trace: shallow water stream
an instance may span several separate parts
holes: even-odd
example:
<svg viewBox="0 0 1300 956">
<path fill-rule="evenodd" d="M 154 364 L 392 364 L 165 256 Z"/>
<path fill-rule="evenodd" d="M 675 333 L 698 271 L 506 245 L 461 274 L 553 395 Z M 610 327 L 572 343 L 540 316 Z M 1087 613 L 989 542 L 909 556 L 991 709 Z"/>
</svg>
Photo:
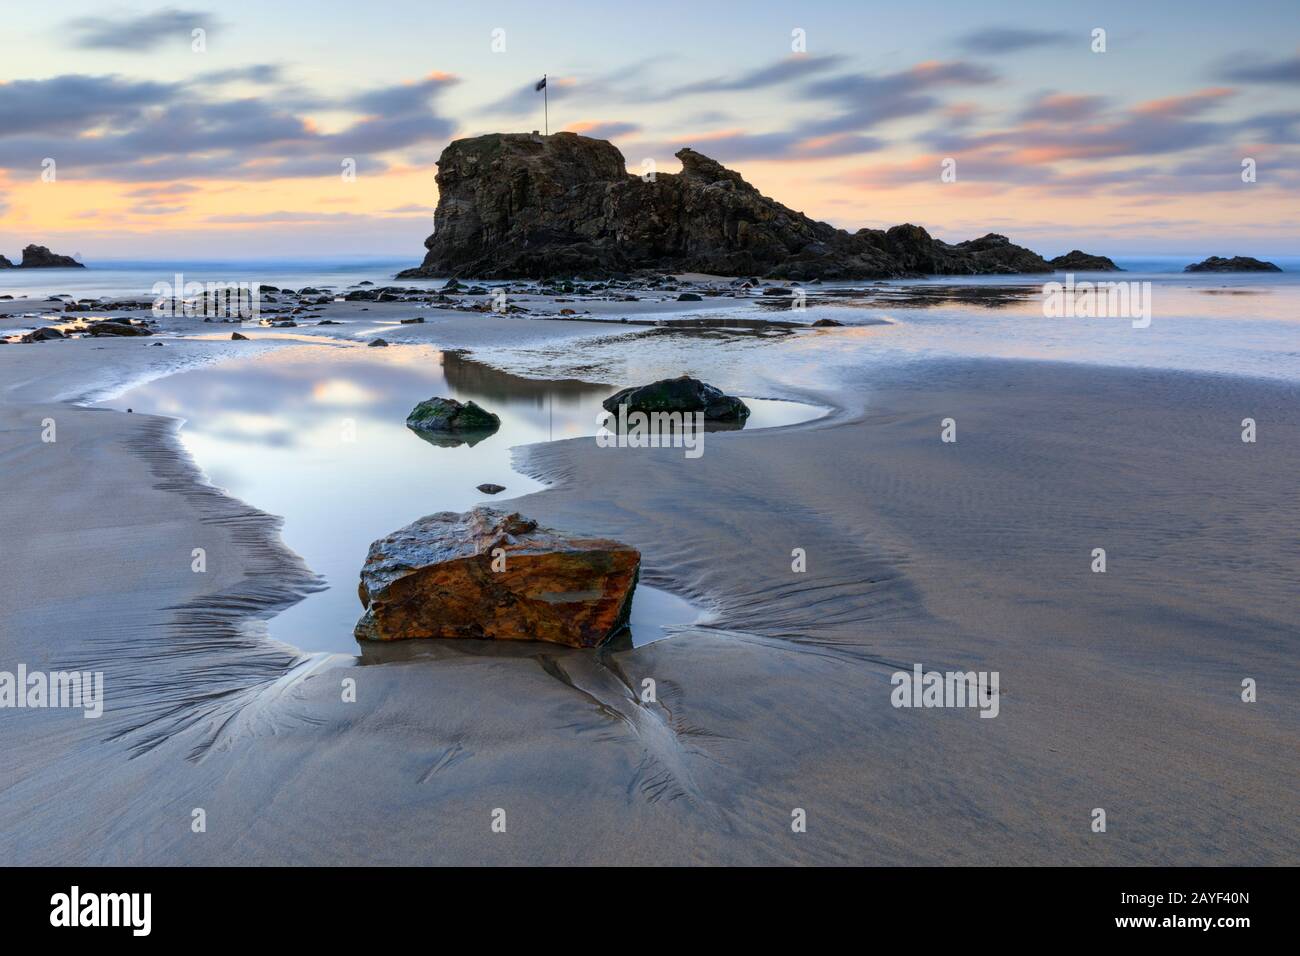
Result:
<svg viewBox="0 0 1300 956">
<path fill-rule="evenodd" d="M 328 585 L 269 621 L 270 636 L 309 651 L 358 653 L 351 629 L 362 612 L 355 585 L 370 542 L 436 510 L 463 511 L 483 502 L 509 508 L 509 499 L 539 490 L 544 485 L 512 470 L 510 450 L 513 446 L 596 434 L 601 401 L 617 389 L 578 381 L 541 381 L 515 376 L 428 346 L 372 348 L 349 343 L 286 346 L 260 356 L 182 372 L 138 386 L 104 403 L 110 407 L 184 419 L 181 440 L 211 483 L 255 507 L 284 518 L 283 538 Z M 501 429 L 484 439 L 451 447 L 432 443 L 404 426 L 414 404 L 434 395 L 474 401 L 501 417 Z M 701 618 L 701 611 L 675 595 L 642 585 L 636 590 L 631 621 L 632 643 L 641 646 Z M 789 424 L 817 417 L 822 409 L 797 403 L 745 398 L 752 411 L 745 430 Z M 494 497 L 476 490 L 483 482 L 506 486 Z"/>
</svg>

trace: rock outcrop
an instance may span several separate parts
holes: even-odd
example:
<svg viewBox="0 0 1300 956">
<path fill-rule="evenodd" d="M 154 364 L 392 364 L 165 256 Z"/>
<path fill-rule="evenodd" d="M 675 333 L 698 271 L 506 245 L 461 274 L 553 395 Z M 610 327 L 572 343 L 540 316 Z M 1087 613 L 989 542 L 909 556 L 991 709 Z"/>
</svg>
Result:
<svg viewBox="0 0 1300 956">
<path fill-rule="evenodd" d="M 0 257 L 0 269 L 15 268 L 14 263 L 1 254 Z"/>
<path fill-rule="evenodd" d="M 550 135 L 493 134 L 452 142 L 440 156 L 434 233 L 426 241 L 427 254 L 421 266 L 398 274 L 398 278 L 446 277 L 544 278 L 558 276 L 599 278 L 641 270 L 773 277 L 792 280 L 891 278 L 937 274 L 956 275 L 1042 273 L 1053 269 L 1042 257 L 995 234 L 955 244 L 943 243 L 915 224 L 847 232 L 790 209 L 760 193 L 735 172 L 687 147 L 676 154 L 684 167 L 679 174 L 658 173 L 650 180 L 628 173 L 623 155 L 611 143 L 570 133 Z"/>
<path fill-rule="evenodd" d="M 53 253 L 46 247 L 33 244 L 24 248 L 22 252 L 22 260 L 17 268 L 85 268 L 83 264 L 70 257 Z"/>
<path fill-rule="evenodd" d="M 750 415 L 750 410 L 741 399 L 726 395 L 720 390 L 699 380 L 684 375 L 677 378 L 660 380 L 648 385 L 623 389 L 603 401 L 601 406 L 608 411 L 617 414 L 621 406 L 626 406 L 628 413 L 680 412 L 685 413 L 703 412 L 705 421 L 722 422 L 743 422 Z"/>
<path fill-rule="evenodd" d="M 480 507 L 466 513 L 444 512 L 426 516 L 372 544 L 360 576 L 359 595 L 365 611 L 354 631 L 358 640 L 384 641 L 426 638 L 467 638 L 548 642 L 577 647 L 597 647 L 626 625 L 639 572 L 640 552 L 614 540 L 571 536 L 543 527 L 519 514 Z"/>
<path fill-rule="evenodd" d="M 1238 256 L 1230 258 L 1211 256 L 1201 262 L 1189 265 L 1183 271 L 1188 272 L 1280 272 L 1284 270 L 1272 263 L 1251 257 Z"/>
<path fill-rule="evenodd" d="M 1076 249 L 1048 261 L 1055 271 L 1081 272 L 1086 271 L 1126 271 L 1119 267 L 1108 257 L 1088 254 Z"/>
<path fill-rule="evenodd" d="M 421 431 L 443 433 L 495 431 L 500 425 L 500 417 L 487 411 L 472 401 L 462 403 L 454 399 L 435 397 L 418 403 L 408 416 L 406 423 L 409 428 Z"/>
<path fill-rule="evenodd" d="M 462 403 L 453 399 L 434 397 L 418 404 L 408 416 L 405 424 L 427 442 L 442 447 L 457 447 L 462 444 L 467 444 L 471 447 L 495 433 L 500 427 L 499 416 L 485 410 L 472 401 Z"/>
</svg>

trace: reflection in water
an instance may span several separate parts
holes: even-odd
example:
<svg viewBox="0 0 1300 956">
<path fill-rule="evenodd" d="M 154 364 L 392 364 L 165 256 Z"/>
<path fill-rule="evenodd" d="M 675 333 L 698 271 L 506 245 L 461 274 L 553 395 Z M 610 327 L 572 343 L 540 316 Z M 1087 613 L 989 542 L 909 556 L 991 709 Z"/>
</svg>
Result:
<svg viewBox="0 0 1300 956">
<path fill-rule="evenodd" d="M 508 499 L 540 490 L 542 484 L 512 470 L 510 450 L 513 446 L 596 434 L 601 403 L 616 388 L 569 381 L 553 383 L 521 378 L 428 347 L 376 348 L 314 346 L 288 347 L 254 358 L 180 373 L 134 388 L 107 405 L 186 419 L 181 434 L 185 446 L 213 484 L 260 509 L 284 517 L 283 540 L 330 584 L 269 621 L 270 636 L 310 651 L 358 652 L 351 631 L 362 610 L 356 591 L 360 568 L 371 542 L 423 515 L 445 510 L 464 511 L 486 500 L 504 508 Z M 501 429 L 483 439 L 447 447 L 420 441 L 404 422 L 416 403 L 434 396 L 476 401 L 501 418 Z M 662 626 L 694 622 L 700 612 L 671 594 L 640 586 L 632 610 L 633 639 L 638 645 L 663 636 Z M 750 429 L 814 418 L 820 411 L 802 404 L 750 400 Z M 507 491 L 490 498 L 476 489 L 483 482 L 504 485 Z"/>
</svg>

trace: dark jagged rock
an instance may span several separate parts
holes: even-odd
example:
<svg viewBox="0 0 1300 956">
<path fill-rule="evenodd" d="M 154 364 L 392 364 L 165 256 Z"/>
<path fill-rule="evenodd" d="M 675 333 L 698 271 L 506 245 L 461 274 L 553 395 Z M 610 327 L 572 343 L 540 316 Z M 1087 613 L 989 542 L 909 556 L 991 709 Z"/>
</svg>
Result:
<svg viewBox="0 0 1300 956">
<path fill-rule="evenodd" d="M 109 336 L 129 337 L 134 336 L 151 336 L 152 332 L 143 326 L 133 324 L 128 321 L 102 321 L 93 323 L 86 328 L 89 334 L 96 337 Z"/>
<path fill-rule="evenodd" d="M 1230 258 L 1211 256 L 1201 262 L 1189 265 L 1183 271 L 1188 272 L 1280 272 L 1284 270 L 1272 263 L 1251 257 L 1238 256 Z"/>
<path fill-rule="evenodd" d="M 231 341 L 249 341 L 248 337 L 238 332 L 233 332 L 231 335 Z"/>
<path fill-rule="evenodd" d="M 462 403 L 453 399 L 435 397 L 418 403 L 406 420 L 407 427 L 417 431 L 433 433 L 494 433 L 500 426 L 500 420 L 498 416 L 483 409 L 473 401 Z"/>
<path fill-rule="evenodd" d="M 476 489 L 484 494 L 495 495 L 507 489 L 505 487 L 494 483 L 484 483 L 476 486 Z"/>
<path fill-rule="evenodd" d="M 388 345 L 387 341 L 382 338 L 378 338 L 373 339 L 367 343 L 367 347 L 387 347 Z"/>
<path fill-rule="evenodd" d="M 43 327 L 34 330 L 21 336 L 19 340 L 22 343 L 29 343 L 61 339 L 67 338 L 60 330 L 50 327 Z"/>
<path fill-rule="evenodd" d="M 1126 271 L 1119 267 L 1108 257 L 1088 254 L 1076 249 L 1048 261 L 1056 271 Z"/>
<path fill-rule="evenodd" d="M 8 259 L 4 256 L 0 254 L 0 269 L 11 268 L 15 268 L 14 264 Z"/>
<path fill-rule="evenodd" d="M 887 230 L 863 229 L 851 233 L 812 219 L 760 194 L 737 173 L 688 147 L 675 154 L 684 166 L 680 174 L 657 174 L 651 181 L 628 173 L 623 156 L 610 142 L 561 132 L 547 137 L 524 134 L 493 134 L 452 142 L 440 156 L 434 233 L 426 241 L 427 254 L 421 266 L 397 277 L 611 277 L 639 270 L 761 276 L 791 280 L 893 278 L 932 274 L 971 275 L 1053 271 L 1042 257 L 995 234 L 951 245 L 935 239 L 917 225 L 900 225 Z"/>
<path fill-rule="evenodd" d="M 706 421 L 743 421 L 750 415 L 750 410 L 741 399 L 725 395 L 721 390 L 683 374 L 680 378 L 662 380 L 643 386 L 623 389 L 603 401 L 602 405 L 606 410 L 617 414 L 620 406 L 626 405 L 628 413 L 680 412 L 685 413 L 703 412 Z"/>
<path fill-rule="evenodd" d="M 83 264 L 70 257 L 52 253 L 47 247 L 32 244 L 24 248 L 22 252 L 22 259 L 18 267 L 23 268 L 85 268 Z"/>
<path fill-rule="evenodd" d="M 464 514 L 443 512 L 427 516 L 371 544 L 357 590 L 365 611 L 355 628 L 355 637 L 362 641 L 451 638 L 542 641 L 583 648 L 597 647 L 626 625 L 639 572 L 640 553 L 632 547 L 613 540 L 573 536 L 543 527 L 519 514 L 478 507 Z"/>
</svg>

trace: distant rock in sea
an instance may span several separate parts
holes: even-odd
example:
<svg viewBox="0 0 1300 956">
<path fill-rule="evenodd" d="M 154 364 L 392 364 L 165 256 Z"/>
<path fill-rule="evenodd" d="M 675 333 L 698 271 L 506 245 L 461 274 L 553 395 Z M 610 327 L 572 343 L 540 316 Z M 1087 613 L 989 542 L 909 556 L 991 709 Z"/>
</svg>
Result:
<svg viewBox="0 0 1300 956">
<path fill-rule="evenodd" d="M 1057 271 L 1126 271 L 1119 267 L 1108 257 L 1088 254 L 1076 249 L 1062 255 L 1049 260 L 1049 264 Z"/>
<path fill-rule="evenodd" d="M 0 268 L 86 268 L 85 266 L 71 257 L 53 253 L 46 247 L 32 244 L 25 247 L 22 252 L 22 260 L 16 267 L 7 259 L 0 255 Z"/>
<path fill-rule="evenodd" d="M 942 243 L 916 224 L 849 232 L 815 220 L 760 194 L 737 173 L 688 147 L 675 154 L 684 166 L 680 174 L 658 173 L 649 178 L 629 174 L 623 154 L 609 142 L 564 132 L 548 136 L 498 133 L 454 141 L 444 149 L 438 164 L 439 199 L 423 265 L 400 273 L 397 278 L 448 277 L 541 278 L 560 276 L 609 277 L 642 269 L 666 273 L 698 272 L 732 276 L 757 276 L 793 280 L 915 277 L 928 274 L 966 275 L 1052 272 L 1053 267 L 1037 254 L 995 234 L 955 244 Z"/>
<path fill-rule="evenodd" d="M 1230 258 L 1211 256 L 1201 262 L 1189 265 L 1183 271 L 1188 272 L 1280 272 L 1284 270 L 1272 263 L 1251 257 L 1238 256 Z"/>
</svg>

